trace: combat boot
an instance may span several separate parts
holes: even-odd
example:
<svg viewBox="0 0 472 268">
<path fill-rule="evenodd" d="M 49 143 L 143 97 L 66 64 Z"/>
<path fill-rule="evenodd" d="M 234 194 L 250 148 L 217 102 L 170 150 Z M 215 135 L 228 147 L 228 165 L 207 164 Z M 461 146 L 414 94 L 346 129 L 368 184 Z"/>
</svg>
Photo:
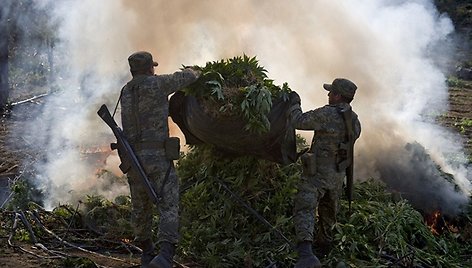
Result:
<svg viewBox="0 0 472 268">
<path fill-rule="evenodd" d="M 175 246 L 172 244 L 168 242 L 162 242 L 160 245 L 160 250 L 158 255 L 152 259 L 152 260 L 147 267 L 150 268 L 172 268 L 173 266 L 173 259 L 175 252 Z"/>
<path fill-rule="evenodd" d="M 141 260 L 141 267 L 147 267 L 147 266 L 156 255 L 154 254 L 154 250 L 155 248 L 153 242 L 152 244 L 152 240 L 148 239 L 137 243 L 138 247 L 142 249 Z"/>
<path fill-rule="evenodd" d="M 300 242 L 297 246 L 298 256 L 298 260 L 294 267 L 295 268 L 319 268 L 321 267 L 321 263 L 318 258 L 314 255 L 312 248 L 312 244 L 311 241 L 302 241 L 304 242 Z"/>
</svg>

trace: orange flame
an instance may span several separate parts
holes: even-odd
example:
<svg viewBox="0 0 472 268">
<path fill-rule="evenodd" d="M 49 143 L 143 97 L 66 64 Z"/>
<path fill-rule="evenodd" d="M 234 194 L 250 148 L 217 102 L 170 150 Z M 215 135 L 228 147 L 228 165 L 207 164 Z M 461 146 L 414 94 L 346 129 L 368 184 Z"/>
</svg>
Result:
<svg viewBox="0 0 472 268">
<path fill-rule="evenodd" d="M 439 235 L 440 234 L 439 221 L 441 218 L 441 212 L 438 210 L 437 210 L 433 212 L 433 213 L 426 217 L 425 221 L 428 226 L 433 234 L 435 235 Z"/>
<path fill-rule="evenodd" d="M 431 214 L 430 215 L 425 217 L 425 221 L 426 225 L 430 228 L 431 232 L 435 235 L 439 235 L 446 231 L 454 233 L 458 233 L 459 231 L 458 227 L 446 221 L 446 220 L 438 209 Z"/>
</svg>

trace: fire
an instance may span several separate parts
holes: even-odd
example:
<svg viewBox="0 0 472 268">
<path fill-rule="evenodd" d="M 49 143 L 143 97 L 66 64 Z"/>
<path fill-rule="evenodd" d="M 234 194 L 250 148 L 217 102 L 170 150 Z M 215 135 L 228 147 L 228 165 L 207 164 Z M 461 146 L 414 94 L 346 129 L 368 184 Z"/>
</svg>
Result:
<svg viewBox="0 0 472 268">
<path fill-rule="evenodd" d="M 426 216 L 425 221 L 427 225 L 430 229 L 431 231 L 434 235 L 438 235 L 440 234 L 439 231 L 440 231 L 439 226 L 439 221 L 441 218 L 441 213 L 438 209 L 428 216 Z"/>
<path fill-rule="evenodd" d="M 439 210 L 435 211 L 429 215 L 425 216 L 425 221 L 426 225 L 430 228 L 431 232 L 435 235 L 440 235 L 446 231 L 454 233 L 458 233 L 459 232 L 458 227 L 457 227 L 452 224 L 447 222 L 445 218 Z"/>
<path fill-rule="evenodd" d="M 127 244 L 132 242 L 132 240 L 127 238 L 125 238 L 121 239 L 122 242 L 127 243 Z"/>
<path fill-rule="evenodd" d="M 100 146 L 86 147 L 84 146 L 79 148 L 80 153 L 82 159 L 87 161 L 95 166 L 103 166 L 107 157 L 112 153 L 112 151 L 109 145 L 102 145 Z"/>
<path fill-rule="evenodd" d="M 87 154 L 102 153 L 111 153 L 112 150 L 111 149 L 110 145 L 99 145 L 101 146 L 85 147 L 85 146 L 80 148 L 80 152 L 83 154 Z"/>
<path fill-rule="evenodd" d="M 109 144 L 106 145 L 90 146 L 86 147 L 86 146 L 79 147 L 79 151 L 81 155 L 81 159 L 85 161 L 94 168 L 95 171 L 94 174 L 99 175 L 105 170 L 110 171 L 114 174 L 119 177 L 123 175 L 122 171 L 118 168 L 120 161 L 116 150 L 112 150 Z"/>
</svg>

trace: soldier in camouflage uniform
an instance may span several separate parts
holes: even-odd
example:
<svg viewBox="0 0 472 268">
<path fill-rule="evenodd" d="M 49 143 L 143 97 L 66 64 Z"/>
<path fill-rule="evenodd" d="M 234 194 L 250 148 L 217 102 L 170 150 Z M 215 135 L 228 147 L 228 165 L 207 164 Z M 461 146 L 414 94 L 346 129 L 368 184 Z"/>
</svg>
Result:
<svg viewBox="0 0 472 268">
<path fill-rule="evenodd" d="M 294 266 L 300 268 L 321 267 L 320 262 L 313 252 L 312 245 L 315 237 L 315 245 L 325 249 L 331 242 L 330 228 L 334 225 L 342 191 L 343 182 L 346 175 L 345 169 L 340 169 L 338 164 L 346 159 L 346 153 L 339 149 L 341 143 L 346 142 L 346 126 L 341 111 L 345 109 L 351 109 L 350 104 L 354 97 L 357 86 L 347 79 L 337 78 L 330 84 L 322 85 L 328 92 L 329 104 L 319 108 L 303 113 L 300 107 L 300 99 L 298 95 L 292 100 L 295 105 L 292 114 L 292 118 L 296 129 L 305 130 L 314 130 L 314 135 L 309 152 L 302 156 L 303 168 L 301 179 L 298 185 L 298 191 L 294 202 L 294 221 L 297 239 L 297 249 L 299 256 L 298 263 Z M 352 123 L 354 140 L 359 137 L 361 130 L 360 123 L 356 114 L 352 111 Z M 318 215 L 318 221 L 316 237 L 314 235 L 316 208 Z"/>
<path fill-rule="evenodd" d="M 132 169 L 127 172 L 132 202 L 133 220 L 137 245 L 144 250 L 141 259 L 142 267 L 171 267 L 176 244 L 179 239 L 178 227 L 179 223 L 179 188 L 178 179 L 175 173 L 172 160 L 166 157 L 165 142 L 169 137 L 168 116 L 168 95 L 192 83 L 198 79 L 200 72 L 189 68 L 167 75 L 155 75 L 154 68 L 158 63 L 154 61 L 151 54 L 147 52 L 137 52 L 128 57 L 131 73 L 133 77 L 123 88 L 121 94 L 121 112 L 123 131 L 133 148 L 151 182 L 161 199 L 157 207 L 159 214 L 159 223 L 158 242 L 160 246 L 160 253 L 154 258 L 154 246 L 151 227 L 153 212 L 153 201 L 149 198 L 145 187 L 137 171 Z"/>
</svg>

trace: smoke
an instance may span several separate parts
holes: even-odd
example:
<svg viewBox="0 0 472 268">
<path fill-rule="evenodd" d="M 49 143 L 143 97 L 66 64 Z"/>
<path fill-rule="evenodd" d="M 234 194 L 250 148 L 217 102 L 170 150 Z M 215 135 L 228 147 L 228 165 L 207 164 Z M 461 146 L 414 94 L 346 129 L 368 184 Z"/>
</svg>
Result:
<svg viewBox="0 0 472 268">
<path fill-rule="evenodd" d="M 129 77 L 126 59 L 133 51 L 150 50 L 160 64 L 156 72 L 167 73 L 175 71 L 182 65 L 202 65 L 206 62 L 244 54 L 256 56 L 277 84 L 287 83 L 302 96 L 302 109 L 307 110 L 327 104 L 327 96 L 321 85 L 338 77 L 349 78 L 357 84 L 359 89 L 352 104 L 362 123 L 362 134 L 356 145 L 356 178 L 379 177 L 385 163 L 397 163 L 398 168 L 412 165 L 401 149 L 410 143 L 419 142 L 443 171 L 452 174 L 460 191 L 443 191 L 456 204 L 471 192 L 471 175 L 459 136 L 436 124 L 434 118 L 447 110 L 447 90 L 443 65 L 439 67 L 437 55 L 446 58 L 453 56 L 446 45 L 454 30 L 450 19 L 437 11 L 430 0 L 330 1 L 326 0 L 308 1 L 299 0 L 289 1 L 191 1 L 187 0 L 171 1 L 100 1 L 86 0 L 82 1 L 52 1 L 51 16 L 61 22 L 58 34 L 60 40 L 55 49 L 61 67 L 60 78 L 62 91 L 50 100 L 47 107 L 34 126 L 37 140 L 48 145 L 40 179 L 49 194 L 50 205 L 71 200 L 68 191 L 87 191 L 94 183 L 93 168 L 81 159 L 79 147 L 110 143 L 110 132 L 95 114 L 101 102 L 114 107 L 121 87 Z M 424 190 L 427 183 L 418 184 L 414 174 L 422 169 L 413 169 L 408 174 L 411 185 Z M 307 138 L 311 138 L 310 132 L 299 132 Z"/>
</svg>

